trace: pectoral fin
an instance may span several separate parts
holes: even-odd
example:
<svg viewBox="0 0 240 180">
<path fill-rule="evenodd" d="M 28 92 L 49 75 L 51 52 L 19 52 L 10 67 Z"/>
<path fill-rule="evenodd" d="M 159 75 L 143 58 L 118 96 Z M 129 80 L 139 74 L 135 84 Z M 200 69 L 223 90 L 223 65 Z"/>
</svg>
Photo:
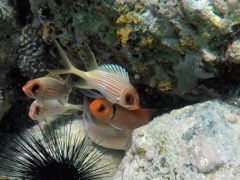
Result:
<svg viewBox="0 0 240 180">
<path fill-rule="evenodd" d="M 109 123 L 108 124 L 110 125 L 114 128 L 118 130 L 122 130 L 121 131 L 125 129 L 120 128 Z"/>
<path fill-rule="evenodd" d="M 68 102 L 68 96 L 67 95 L 63 97 L 58 100 L 61 105 L 63 105 Z"/>
<path fill-rule="evenodd" d="M 83 89 L 92 89 L 91 85 L 90 87 L 87 81 L 83 79 L 81 79 L 76 82 L 74 84 L 75 87 Z"/>
</svg>

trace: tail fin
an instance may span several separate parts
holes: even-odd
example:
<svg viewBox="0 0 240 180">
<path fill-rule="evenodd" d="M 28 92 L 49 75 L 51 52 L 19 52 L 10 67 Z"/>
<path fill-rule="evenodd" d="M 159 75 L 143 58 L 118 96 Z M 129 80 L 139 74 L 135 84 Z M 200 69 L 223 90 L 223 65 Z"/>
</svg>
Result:
<svg viewBox="0 0 240 180">
<path fill-rule="evenodd" d="M 60 55 L 64 62 L 67 69 L 71 69 L 75 68 L 72 64 L 68 58 L 66 54 L 58 42 L 53 36 L 54 35 L 51 35 L 52 39 L 54 42 L 58 50 Z"/>
<path fill-rule="evenodd" d="M 74 69 L 75 71 L 76 69 L 72 64 L 68 58 L 66 54 L 58 42 L 53 36 L 52 34 L 51 37 L 58 50 L 59 53 L 64 62 L 66 69 L 57 70 L 47 69 L 48 72 L 55 74 L 66 74 L 73 73 Z"/>
<path fill-rule="evenodd" d="M 81 71 L 74 67 L 68 58 L 66 54 L 56 39 L 52 36 L 51 36 L 58 50 L 61 57 L 64 61 L 64 62 L 66 69 L 64 69 L 56 70 L 48 69 L 46 70 L 54 74 L 74 74 L 84 79 L 85 79 L 86 75 L 85 77 L 85 72 Z"/>
</svg>

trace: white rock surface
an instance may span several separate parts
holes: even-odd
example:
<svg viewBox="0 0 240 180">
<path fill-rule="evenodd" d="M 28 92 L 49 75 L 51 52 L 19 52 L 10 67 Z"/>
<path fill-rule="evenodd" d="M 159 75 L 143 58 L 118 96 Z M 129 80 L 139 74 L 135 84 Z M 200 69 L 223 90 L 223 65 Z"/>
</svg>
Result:
<svg viewBox="0 0 240 180">
<path fill-rule="evenodd" d="M 133 136 L 133 143 L 120 165 L 117 173 L 113 179 L 116 180 L 125 179 L 129 180 L 135 179 L 139 180 L 166 179 L 181 179 L 188 180 L 193 179 L 226 180 L 230 179 L 232 180 L 239 179 L 240 175 L 240 111 L 238 108 L 219 101 L 208 101 L 208 102 L 197 104 L 192 106 L 188 106 L 178 110 L 174 110 L 169 114 L 165 114 L 156 118 L 149 124 L 134 131 Z"/>
</svg>

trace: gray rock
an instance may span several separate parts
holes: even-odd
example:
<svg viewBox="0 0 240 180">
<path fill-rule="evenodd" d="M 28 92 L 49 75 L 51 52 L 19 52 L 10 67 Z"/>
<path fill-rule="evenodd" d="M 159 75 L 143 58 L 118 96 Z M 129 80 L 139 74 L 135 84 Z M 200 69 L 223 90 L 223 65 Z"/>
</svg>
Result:
<svg viewBox="0 0 240 180">
<path fill-rule="evenodd" d="M 240 158 L 236 158 L 240 156 L 240 140 L 240 117 L 238 108 L 219 101 L 210 101 L 186 107 L 178 110 L 174 110 L 169 114 L 165 114 L 156 118 L 149 124 L 134 131 L 133 136 L 133 143 L 120 165 L 118 173 L 114 177 L 115 180 L 124 179 L 182 179 L 188 180 L 193 179 L 238 179 L 240 176 Z"/>
</svg>

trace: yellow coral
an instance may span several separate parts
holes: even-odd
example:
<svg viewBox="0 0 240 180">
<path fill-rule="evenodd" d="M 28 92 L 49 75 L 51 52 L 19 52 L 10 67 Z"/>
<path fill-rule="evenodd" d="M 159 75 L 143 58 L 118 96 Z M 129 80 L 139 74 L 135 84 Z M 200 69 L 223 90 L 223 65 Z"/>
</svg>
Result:
<svg viewBox="0 0 240 180">
<path fill-rule="evenodd" d="M 50 36 L 51 32 L 55 31 L 54 30 L 54 24 L 50 22 L 49 22 L 45 24 L 44 24 L 43 28 L 42 37 L 44 41 L 46 44 L 50 44 Z"/>
<path fill-rule="evenodd" d="M 129 8 L 124 6 L 121 6 L 117 9 L 118 13 L 125 13 L 129 12 Z"/>
<path fill-rule="evenodd" d="M 127 15 L 122 15 L 117 19 L 116 23 L 119 24 L 124 24 L 128 22 L 128 20 L 126 16 Z"/>
<path fill-rule="evenodd" d="M 180 40 L 179 42 L 181 50 L 186 51 L 196 51 L 197 47 L 195 44 L 194 39 L 190 37 L 185 37 L 181 39 Z"/>
<path fill-rule="evenodd" d="M 135 5 L 134 11 L 137 12 L 138 12 L 142 13 L 146 11 L 146 8 L 143 6 L 139 4 Z"/>
<path fill-rule="evenodd" d="M 121 38 L 121 43 L 123 47 L 126 46 L 127 40 L 128 42 L 129 34 L 133 29 L 131 26 L 126 26 L 122 28 L 117 31 L 117 35 Z"/>
<path fill-rule="evenodd" d="M 165 81 L 160 81 L 158 84 L 158 89 L 161 91 L 168 91 L 173 89 L 173 85 L 171 81 L 169 80 L 163 80 Z"/>
<path fill-rule="evenodd" d="M 122 15 L 118 18 L 116 22 L 117 24 L 121 24 L 132 23 L 132 22 L 136 24 L 137 23 L 141 23 L 145 21 L 133 12 L 129 12 L 125 15 Z"/>
<path fill-rule="evenodd" d="M 11 180 L 7 177 L 5 176 L 1 176 L 3 177 L 0 177 L 0 180 Z"/>
<path fill-rule="evenodd" d="M 146 46 L 151 47 L 152 46 L 153 40 L 151 37 L 147 37 L 148 38 L 144 38 L 142 41 L 141 46 Z"/>
<path fill-rule="evenodd" d="M 142 157 L 144 157 L 146 153 L 146 150 L 143 148 L 140 147 L 136 148 L 138 154 Z"/>
</svg>

